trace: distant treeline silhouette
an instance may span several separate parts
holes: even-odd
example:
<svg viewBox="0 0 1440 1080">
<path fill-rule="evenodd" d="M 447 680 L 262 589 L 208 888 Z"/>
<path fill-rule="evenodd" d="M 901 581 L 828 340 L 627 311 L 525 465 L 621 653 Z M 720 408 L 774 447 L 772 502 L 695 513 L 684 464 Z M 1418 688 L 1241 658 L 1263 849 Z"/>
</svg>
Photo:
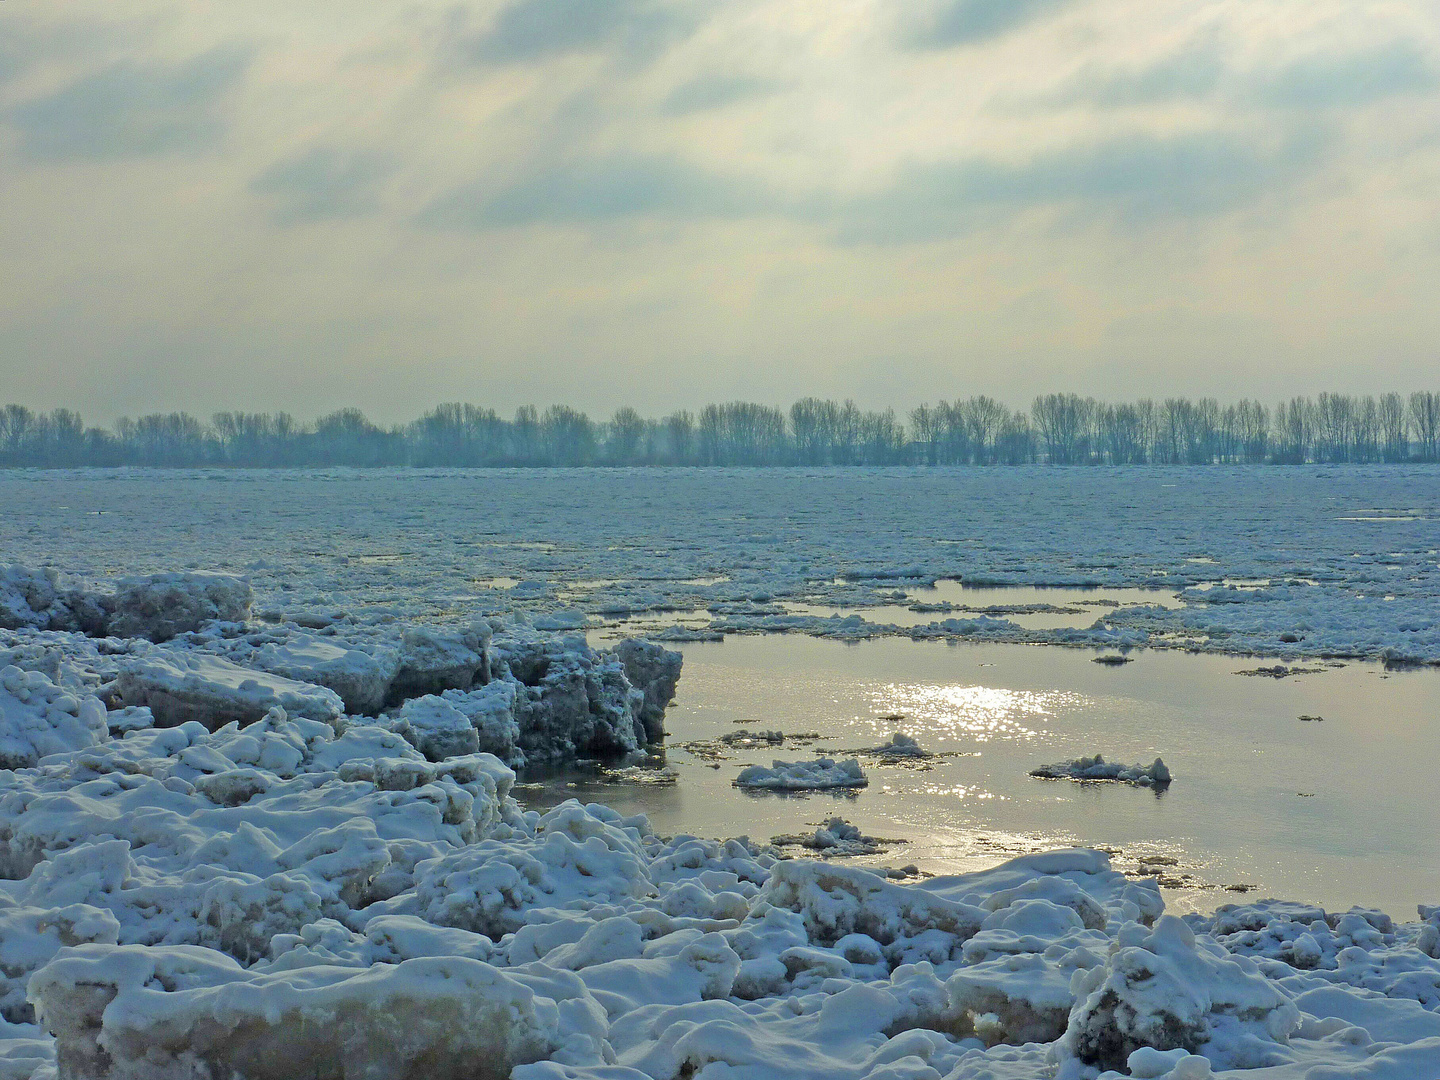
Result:
<svg viewBox="0 0 1440 1080">
<path fill-rule="evenodd" d="M 77 413 L 64 408 L 42 415 L 18 404 L 0 408 L 0 465 L 17 466 L 464 467 L 890 465 L 1264 464 L 1433 462 L 1440 458 L 1440 393 L 1420 392 L 1409 395 L 1296 397 L 1271 409 L 1250 399 L 1223 406 L 1213 398 L 1106 403 L 1068 393 L 1038 396 L 1026 414 L 985 396 L 918 406 L 902 423 L 893 410 L 863 412 L 853 403 L 803 398 L 786 411 L 755 403 L 733 402 L 648 420 L 628 406 L 599 422 L 568 406 L 522 407 L 508 420 L 492 409 L 466 404 L 444 404 L 409 424 L 387 428 L 375 425 L 356 409 L 345 409 L 306 423 L 284 413 L 217 413 L 208 423 L 181 412 L 120 419 L 111 429 L 86 427 Z"/>
</svg>

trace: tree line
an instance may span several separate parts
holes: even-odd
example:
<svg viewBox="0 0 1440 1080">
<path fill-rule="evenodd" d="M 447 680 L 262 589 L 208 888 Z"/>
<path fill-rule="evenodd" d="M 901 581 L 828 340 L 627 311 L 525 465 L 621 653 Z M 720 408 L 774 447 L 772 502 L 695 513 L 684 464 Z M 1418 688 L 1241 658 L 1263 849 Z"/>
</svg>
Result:
<svg viewBox="0 0 1440 1080">
<path fill-rule="evenodd" d="M 41 414 L 15 403 L 0 409 L 0 466 L 54 467 L 139 465 L 181 467 L 414 466 L 423 467 L 1008 465 L 1042 463 L 1059 465 L 1385 463 L 1440 460 L 1440 392 L 1373 397 L 1330 393 L 1290 399 L 1271 408 L 1250 399 L 1222 406 L 1215 398 L 1148 400 L 1114 404 L 1072 394 L 1041 395 L 1025 413 L 984 395 L 916 407 L 903 422 L 893 410 L 863 411 L 852 402 L 804 398 L 785 410 L 739 400 L 651 419 L 626 406 L 601 422 L 565 405 L 520 407 L 508 420 L 489 407 L 446 403 L 407 424 L 382 428 L 355 409 L 341 410 L 306 423 L 286 413 L 217 413 L 207 422 L 181 412 L 120 419 L 111 428 L 87 427 L 78 413 L 64 408 Z"/>
</svg>

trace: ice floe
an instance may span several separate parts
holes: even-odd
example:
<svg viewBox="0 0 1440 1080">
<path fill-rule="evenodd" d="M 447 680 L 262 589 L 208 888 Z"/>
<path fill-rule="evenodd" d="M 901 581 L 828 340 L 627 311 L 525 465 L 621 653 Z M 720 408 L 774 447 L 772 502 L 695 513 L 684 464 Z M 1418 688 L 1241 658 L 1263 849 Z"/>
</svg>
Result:
<svg viewBox="0 0 1440 1080">
<path fill-rule="evenodd" d="M 1170 771 L 1161 758 L 1157 757 L 1150 765 L 1130 765 L 1114 762 L 1107 762 L 1101 754 L 1095 755 L 1038 767 L 1032 770 L 1030 775 L 1046 779 L 1068 779 L 1080 781 L 1112 781 L 1144 786 L 1162 787 L 1169 784 L 1173 778 Z"/>
<path fill-rule="evenodd" d="M 770 767 L 756 765 L 743 768 L 734 781 L 735 786 L 743 788 L 784 791 L 793 791 L 860 788 L 868 785 L 868 779 L 856 759 L 840 761 L 822 757 L 811 761 L 789 762 L 775 760 Z"/>
</svg>

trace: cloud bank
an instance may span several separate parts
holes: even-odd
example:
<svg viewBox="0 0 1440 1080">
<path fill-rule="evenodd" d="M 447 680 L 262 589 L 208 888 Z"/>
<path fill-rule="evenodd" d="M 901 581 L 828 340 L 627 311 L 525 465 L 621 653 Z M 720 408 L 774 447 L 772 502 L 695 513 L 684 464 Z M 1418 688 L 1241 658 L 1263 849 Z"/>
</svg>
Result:
<svg viewBox="0 0 1440 1080">
<path fill-rule="evenodd" d="M 307 414 L 354 403 L 382 419 L 465 397 L 506 405 L 563 398 L 599 413 L 624 401 L 654 412 L 730 396 L 777 402 L 815 391 L 878 406 L 982 392 L 1022 403 L 1041 386 L 1105 395 L 1171 391 L 1273 397 L 1326 380 L 1340 390 L 1425 381 L 1440 325 L 1431 285 L 1440 277 L 1440 29 L 1423 1 L 1263 0 L 1233 7 L 1191 0 L 863 0 L 823 7 L 795 0 L 423 0 L 405 7 L 359 0 L 345 8 L 81 0 L 47 9 L 0 6 L 0 260 L 11 287 L 0 300 L 0 399 L 79 407 L 98 420 L 137 409 L 287 408 Z"/>
</svg>

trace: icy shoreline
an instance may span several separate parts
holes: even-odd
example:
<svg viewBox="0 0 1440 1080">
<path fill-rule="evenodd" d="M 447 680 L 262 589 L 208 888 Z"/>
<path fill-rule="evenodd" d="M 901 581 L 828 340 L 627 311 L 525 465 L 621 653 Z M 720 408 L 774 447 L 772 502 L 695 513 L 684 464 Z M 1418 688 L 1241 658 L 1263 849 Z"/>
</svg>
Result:
<svg viewBox="0 0 1440 1080">
<path fill-rule="evenodd" d="M 766 844 L 656 835 L 644 819 L 570 801 L 542 815 L 514 802 L 511 763 L 596 755 L 625 759 L 661 737 L 679 657 L 638 641 L 598 653 L 577 636 L 541 632 L 520 621 L 470 622 L 454 629 L 342 618 L 316 625 L 249 623 L 244 584 L 190 574 L 127 585 L 151 638 L 89 637 L 80 629 L 26 629 L 2 635 L 0 833 L 0 1076 L 86 1080 L 214 1075 L 283 1080 L 299 1075 L 607 1080 L 878 1077 L 882 1080 L 1077 1080 L 1102 1074 L 1185 1080 L 1264 1068 L 1266 1080 L 1313 1080 L 1334 1075 L 1411 1080 L 1440 1069 L 1440 907 L 1405 925 L 1371 909 L 1332 914 L 1299 902 L 1227 905 L 1208 916 L 1167 917 L 1156 881 L 1127 879 L 1100 851 L 1068 850 L 1023 857 L 986 871 L 905 885 L 845 864 L 792 860 Z M 100 600 L 79 606 L 95 631 L 116 615 Z"/>
</svg>

